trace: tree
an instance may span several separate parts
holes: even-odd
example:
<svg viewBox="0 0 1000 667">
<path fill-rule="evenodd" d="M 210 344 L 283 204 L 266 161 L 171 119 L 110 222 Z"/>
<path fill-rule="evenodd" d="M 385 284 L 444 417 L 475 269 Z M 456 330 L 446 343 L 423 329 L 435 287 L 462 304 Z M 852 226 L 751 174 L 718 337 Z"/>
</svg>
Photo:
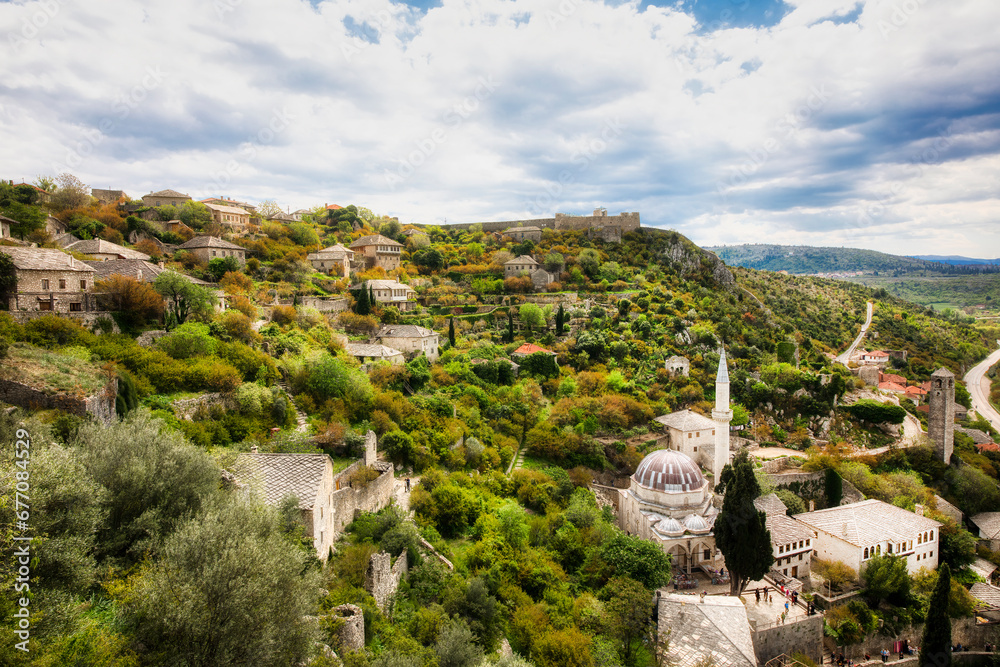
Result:
<svg viewBox="0 0 1000 667">
<path fill-rule="evenodd" d="M 616 577 L 611 579 L 605 587 L 602 596 L 606 600 L 604 608 L 604 625 L 607 633 L 618 641 L 618 651 L 623 663 L 627 667 L 633 667 L 643 638 L 648 635 L 648 627 L 653 621 L 653 593 L 637 581 L 626 577 Z"/>
<path fill-rule="evenodd" d="M 276 202 L 276 201 L 272 199 L 260 201 L 257 207 L 257 214 L 264 220 L 273 220 L 283 212 Z"/>
<path fill-rule="evenodd" d="M 613 572 L 613 576 L 626 577 L 638 582 L 649 590 L 654 590 L 669 583 L 671 573 L 670 556 L 666 554 L 655 544 L 636 536 L 632 536 L 616 531 L 613 537 L 601 546 L 600 556 Z"/>
<path fill-rule="evenodd" d="M 909 600 L 911 583 L 905 559 L 897 555 L 881 554 L 875 556 L 869 560 L 862 574 L 865 586 L 863 593 L 867 600 L 870 607 L 875 608 L 884 600 L 903 607 Z"/>
<path fill-rule="evenodd" d="M 519 315 L 521 322 L 531 330 L 535 327 L 541 326 L 545 324 L 545 317 L 540 307 L 532 303 L 526 303 L 520 306 Z"/>
<path fill-rule="evenodd" d="M 827 468 L 825 474 L 825 491 L 828 507 L 834 507 L 839 506 L 842 498 L 843 488 L 843 483 L 840 474 L 834 468 Z"/>
<path fill-rule="evenodd" d="M 722 553 L 731 576 L 731 595 L 739 596 L 749 581 L 759 580 L 768 572 L 774 561 L 771 544 L 771 537 L 766 525 L 766 514 L 755 507 L 754 501 L 760 494 L 760 487 L 747 452 L 744 448 L 736 456 L 732 464 L 727 464 L 720 475 L 721 479 L 715 491 L 724 495 L 722 509 L 715 522 L 716 545 Z"/>
<path fill-rule="evenodd" d="M 17 283 L 15 266 L 11 256 L 0 252 L 0 310 L 7 310 L 9 307 L 9 299 L 16 293 Z"/>
<path fill-rule="evenodd" d="M 550 252 L 545 257 L 543 261 L 543 265 L 546 271 L 553 273 L 559 271 L 563 268 L 565 260 L 564 256 L 557 252 Z"/>
<path fill-rule="evenodd" d="M 22 240 L 33 232 L 44 229 L 47 216 L 43 210 L 35 206 L 23 203 L 17 200 L 12 189 L 8 186 L 6 190 L 0 190 L 0 214 L 17 222 L 11 225 L 11 234 L 16 236 Z"/>
<path fill-rule="evenodd" d="M 951 667 L 952 662 L 951 647 L 951 622 L 948 611 L 951 586 L 951 578 L 949 565 L 945 563 L 938 570 L 939 574 L 937 584 L 932 595 L 926 617 L 924 630 L 920 647 L 918 661 L 919 667 Z"/>
<path fill-rule="evenodd" d="M 508 309 L 508 324 L 507 331 L 505 337 L 505 342 L 512 343 L 514 339 L 513 314 L 512 309 Z"/>
<path fill-rule="evenodd" d="M 436 270 L 444 267 L 444 259 L 439 251 L 430 247 L 422 248 L 414 252 L 412 256 L 412 260 L 417 266 L 431 270 Z"/>
<path fill-rule="evenodd" d="M 556 317 L 556 336 L 562 336 L 564 332 L 565 316 L 564 306 L 560 302 Z"/>
<path fill-rule="evenodd" d="M 449 321 L 448 339 L 451 346 L 454 347 L 456 343 L 455 331 L 454 320 L 454 316 Z"/>
<path fill-rule="evenodd" d="M 942 562 L 948 563 L 951 569 L 958 571 L 972 564 L 976 558 L 976 552 L 977 538 L 968 531 L 953 521 L 944 517 L 939 517 L 943 524 L 939 530 L 940 542 L 940 557 Z"/>
<path fill-rule="evenodd" d="M 90 202 L 89 186 L 86 185 L 75 176 L 68 173 L 63 173 L 56 177 L 58 187 L 52 196 L 51 203 L 54 209 L 59 211 L 84 206 Z"/>
<path fill-rule="evenodd" d="M 588 248 L 581 250 L 577 258 L 577 262 L 587 275 L 592 278 L 597 276 L 600 265 L 600 255 L 596 250 Z"/>
<path fill-rule="evenodd" d="M 355 313 L 359 315 L 368 315 L 371 311 L 371 304 L 369 300 L 369 291 L 365 282 L 362 282 L 359 291 L 355 306 Z"/>
<path fill-rule="evenodd" d="M 208 271 L 217 282 L 226 274 L 232 272 L 239 272 L 241 268 L 239 260 L 235 257 L 230 255 L 226 257 L 217 257 L 210 260 L 208 264 Z"/>
<path fill-rule="evenodd" d="M 216 300 L 209 290 L 193 283 L 186 277 L 176 272 L 167 270 L 161 273 L 154 281 L 153 288 L 168 301 L 173 326 L 185 323 L 190 315 L 197 314 L 204 317 L 209 314 Z"/>
<path fill-rule="evenodd" d="M 445 623 L 438 635 L 434 648 L 438 661 L 439 667 L 476 667 L 483 661 L 483 651 L 475 644 L 473 634 L 464 621 L 460 620 L 452 620 Z"/>
<path fill-rule="evenodd" d="M 155 652 L 155 663 L 197 666 L 247 664 L 270 666 L 304 664 L 317 637 L 307 616 L 315 613 L 315 601 L 319 595 L 319 579 L 317 571 L 305 567 L 307 554 L 283 535 L 277 511 L 238 495 L 201 515 L 188 520 L 165 542 L 159 559 L 139 569 L 115 595 L 139 642 Z"/>
<path fill-rule="evenodd" d="M 148 321 L 152 319 L 160 320 L 164 311 L 163 297 L 149 284 L 128 276 L 114 274 L 104 280 L 100 280 L 95 283 L 95 289 L 99 292 L 103 292 L 102 297 L 105 301 L 110 311 L 119 313 L 120 320 L 127 326 L 135 327 L 144 325 Z"/>
</svg>

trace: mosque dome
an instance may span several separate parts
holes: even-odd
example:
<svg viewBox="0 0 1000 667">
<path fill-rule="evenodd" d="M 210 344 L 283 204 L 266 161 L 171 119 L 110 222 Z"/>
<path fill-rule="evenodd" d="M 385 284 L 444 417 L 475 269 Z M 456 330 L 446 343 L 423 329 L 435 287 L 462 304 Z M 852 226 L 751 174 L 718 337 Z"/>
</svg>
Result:
<svg viewBox="0 0 1000 667">
<path fill-rule="evenodd" d="M 706 534 L 710 531 L 710 527 L 703 517 L 697 514 L 692 514 L 684 519 L 684 526 L 686 530 L 694 534 Z"/>
<path fill-rule="evenodd" d="M 666 518 L 658 523 L 655 528 L 657 531 L 670 537 L 676 537 L 681 535 L 684 533 L 685 529 L 680 522 L 673 518 Z"/>
<path fill-rule="evenodd" d="M 701 490 L 705 484 L 705 480 L 697 464 L 689 456 L 674 450 L 665 449 L 656 451 L 646 456 L 638 466 L 632 478 L 639 486 L 649 489 L 666 493 L 685 493 Z"/>
</svg>

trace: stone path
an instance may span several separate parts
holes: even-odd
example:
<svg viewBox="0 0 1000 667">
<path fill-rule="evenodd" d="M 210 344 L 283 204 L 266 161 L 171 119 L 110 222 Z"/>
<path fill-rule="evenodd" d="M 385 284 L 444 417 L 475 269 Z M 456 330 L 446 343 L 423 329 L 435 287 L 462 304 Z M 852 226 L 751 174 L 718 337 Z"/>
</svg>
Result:
<svg viewBox="0 0 1000 667">
<path fill-rule="evenodd" d="M 308 428 L 307 416 L 295 404 L 293 400 L 287 384 L 284 380 L 279 380 L 277 384 L 283 390 L 296 413 L 296 419 L 297 425 L 294 431 L 301 433 L 305 433 Z"/>
</svg>

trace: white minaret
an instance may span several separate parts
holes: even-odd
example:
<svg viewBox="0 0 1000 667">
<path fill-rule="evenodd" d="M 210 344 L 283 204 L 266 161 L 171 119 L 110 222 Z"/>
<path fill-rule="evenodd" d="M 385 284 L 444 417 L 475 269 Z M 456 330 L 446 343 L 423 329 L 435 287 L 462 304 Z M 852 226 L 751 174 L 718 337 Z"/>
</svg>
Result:
<svg viewBox="0 0 1000 667">
<path fill-rule="evenodd" d="M 716 381 L 716 401 L 712 416 L 716 423 L 715 436 L 715 453 L 713 473 L 714 477 L 713 484 L 719 484 L 723 468 L 729 462 L 730 450 L 730 442 L 729 425 L 733 416 L 729 403 L 729 378 L 725 351 L 723 346 L 719 363 Z"/>
</svg>

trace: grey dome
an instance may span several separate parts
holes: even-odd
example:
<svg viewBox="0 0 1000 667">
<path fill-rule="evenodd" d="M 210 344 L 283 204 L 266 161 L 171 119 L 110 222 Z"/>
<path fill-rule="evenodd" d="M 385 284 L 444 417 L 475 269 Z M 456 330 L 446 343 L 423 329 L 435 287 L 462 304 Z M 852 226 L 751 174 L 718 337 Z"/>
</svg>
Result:
<svg viewBox="0 0 1000 667">
<path fill-rule="evenodd" d="M 637 468 L 632 478 L 636 483 L 645 488 L 668 493 L 683 493 L 700 490 L 705 485 L 705 480 L 697 464 L 689 457 L 678 451 L 666 449 L 653 452 L 644 458 Z"/>
</svg>

